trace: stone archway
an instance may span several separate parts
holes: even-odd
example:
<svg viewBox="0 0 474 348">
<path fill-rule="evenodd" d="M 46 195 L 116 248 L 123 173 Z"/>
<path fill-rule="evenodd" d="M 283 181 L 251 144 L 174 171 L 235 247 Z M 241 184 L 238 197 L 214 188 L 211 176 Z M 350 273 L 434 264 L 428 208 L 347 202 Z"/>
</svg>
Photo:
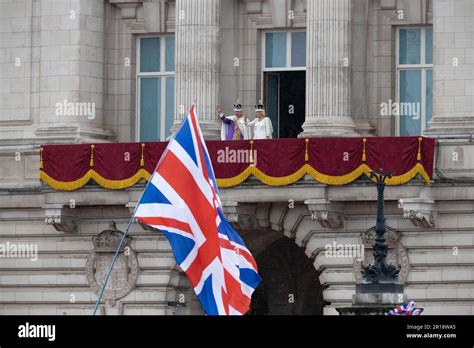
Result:
<svg viewBox="0 0 474 348">
<path fill-rule="evenodd" d="M 232 205 L 226 212 L 232 217 L 233 225 L 242 237 L 255 259 L 259 268 L 259 272 L 263 279 L 262 284 L 257 288 L 252 297 L 252 306 L 250 314 L 257 315 L 273 314 L 302 315 L 308 314 L 315 315 L 322 315 L 324 306 L 323 287 L 320 281 L 321 271 L 315 264 L 314 254 L 306 248 L 306 244 L 301 242 L 306 239 L 297 233 L 301 225 L 305 230 L 315 224 L 311 219 L 311 213 L 305 205 L 295 205 L 291 208 L 285 203 L 241 203 Z"/>
<path fill-rule="evenodd" d="M 291 238 L 283 237 L 272 243 L 256 256 L 256 261 L 259 268 L 259 272 L 263 280 L 252 296 L 252 304 L 250 314 L 255 315 L 323 315 L 323 296 L 318 273 L 315 269 L 312 260 L 307 257 L 303 248 L 298 247 Z"/>
</svg>

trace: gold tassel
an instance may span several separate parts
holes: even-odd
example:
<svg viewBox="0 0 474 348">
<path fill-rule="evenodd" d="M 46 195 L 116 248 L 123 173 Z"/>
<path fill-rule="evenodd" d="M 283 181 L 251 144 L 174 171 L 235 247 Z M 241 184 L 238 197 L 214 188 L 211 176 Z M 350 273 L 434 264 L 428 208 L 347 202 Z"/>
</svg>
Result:
<svg viewBox="0 0 474 348">
<path fill-rule="evenodd" d="M 250 162 L 252 167 L 254 164 L 253 148 L 253 144 L 254 142 L 252 139 L 250 142 Z"/>
<path fill-rule="evenodd" d="M 94 151 L 95 145 L 91 144 L 91 152 L 90 167 L 94 167 Z"/>
<path fill-rule="evenodd" d="M 144 151 L 145 145 L 143 142 L 141 145 L 141 155 L 140 166 L 143 167 L 144 167 Z"/>
<path fill-rule="evenodd" d="M 43 150 L 44 150 L 42 146 L 40 148 L 40 169 L 43 169 Z"/>
<path fill-rule="evenodd" d="M 305 139 L 305 161 L 306 163 L 309 159 L 308 149 L 309 139 Z"/>
<path fill-rule="evenodd" d="M 363 147 L 362 162 L 366 162 L 366 145 L 367 139 L 365 138 L 363 138 Z"/>
<path fill-rule="evenodd" d="M 421 147 L 422 137 L 419 137 L 418 140 L 419 144 L 418 148 L 417 161 L 421 161 Z"/>
</svg>

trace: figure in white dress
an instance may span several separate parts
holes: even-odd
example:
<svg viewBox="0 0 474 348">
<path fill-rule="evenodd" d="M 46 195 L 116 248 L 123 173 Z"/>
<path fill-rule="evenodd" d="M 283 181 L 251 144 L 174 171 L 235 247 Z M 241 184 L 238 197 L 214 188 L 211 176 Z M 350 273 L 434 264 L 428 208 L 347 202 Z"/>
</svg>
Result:
<svg viewBox="0 0 474 348">
<path fill-rule="evenodd" d="M 265 110 L 263 105 L 261 102 L 255 106 L 255 119 L 249 123 L 248 121 L 249 131 L 251 130 L 252 138 L 256 140 L 259 139 L 272 139 L 273 127 L 270 118 L 265 116 Z"/>
<path fill-rule="evenodd" d="M 234 109 L 235 115 L 229 116 L 225 116 L 220 105 L 217 105 L 216 110 L 218 114 L 222 121 L 221 134 L 221 140 L 244 140 L 249 139 L 247 126 L 248 120 L 243 111 L 242 106 L 238 100 L 234 105 Z"/>
</svg>

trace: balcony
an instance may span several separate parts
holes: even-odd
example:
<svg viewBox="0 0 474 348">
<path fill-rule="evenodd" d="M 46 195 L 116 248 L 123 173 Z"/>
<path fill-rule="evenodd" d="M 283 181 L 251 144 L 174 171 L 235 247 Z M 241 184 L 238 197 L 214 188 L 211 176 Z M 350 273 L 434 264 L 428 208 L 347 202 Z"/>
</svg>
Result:
<svg viewBox="0 0 474 348">
<path fill-rule="evenodd" d="M 257 181 L 268 186 L 286 186 L 294 184 L 303 179 L 326 185 L 346 185 L 374 171 L 392 171 L 393 177 L 386 183 L 392 186 L 405 184 L 418 176 L 428 184 L 432 178 L 435 140 L 422 137 L 371 137 L 369 138 L 322 138 L 300 139 L 280 139 L 249 141 L 208 141 L 207 145 L 214 170 L 218 186 L 222 188 L 236 187 L 248 181 Z M 117 190 L 129 188 L 143 180 L 148 180 L 166 147 L 167 143 L 163 142 L 154 143 L 117 143 L 66 145 L 45 145 L 40 148 L 40 178 L 44 183 L 57 190 L 70 191 L 79 189 L 93 181 L 104 189 Z"/>
</svg>

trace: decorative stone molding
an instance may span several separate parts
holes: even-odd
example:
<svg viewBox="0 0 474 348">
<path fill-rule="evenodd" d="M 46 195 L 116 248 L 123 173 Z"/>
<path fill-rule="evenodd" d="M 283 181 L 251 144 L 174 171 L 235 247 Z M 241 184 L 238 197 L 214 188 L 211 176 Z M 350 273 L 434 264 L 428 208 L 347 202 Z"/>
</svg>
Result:
<svg viewBox="0 0 474 348">
<path fill-rule="evenodd" d="M 137 204 L 137 202 L 129 202 L 124 206 L 129 209 L 130 213 L 133 214 L 136 206 Z"/>
<path fill-rule="evenodd" d="M 300 226 L 305 220 L 309 221 L 309 225 L 313 225 L 309 218 L 307 217 L 311 217 L 306 206 L 302 205 L 298 205 L 288 210 L 288 211 L 285 217 L 283 232 L 286 237 L 293 239 L 295 239 L 297 231 L 301 228 L 306 228 Z M 308 234 L 312 226 L 309 226 Z"/>
<path fill-rule="evenodd" d="M 431 228 L 435 226 L 436 214 L 434 211 L 435 207 L 435 202 L 432 200 L 421 198 L 408 198 L 404 199 L 400 199 L 397 206 L 403 210 L 403 217 L 406 219 L 410 219 L 414 226 L 426 228 Z"/>
<path fill-rule="evenodd" d="M 385 236 L 388 247 L 387 263 L 390 264 L 396 265 L 399 269 L 398 279 L 401 284 L 405 284 L 407 280 L 410 268 L 407 250 L 400 241 L 401 237 L 401 233 L 387 226 Z M 373 227 L 362 233 L 361 236 L 362 242 L 364 246 L 364 260 L 354 259 L 353 265 L 355 278 L 357 283 L 361 283 L 363 279 L 361 271 L 363 265 L 374 264 L 373 251 L 373 247 L 375 239 L 375 227 Z"/>
<path fill-rule="evenodd" d="M 308 208 L 311 213 L 311 219 L 320 223 L 322 227 L 334 229 L 339 229 L 343 227 L 343 208 L 342 204 L 337 203 L 324 199 L 311 199 L 304 201 Z"/>
<path fill-rule="evenodd" d="M 288 212 L 289 208 L 288 204 L 284 203 L 272 203 L 271 206 L 271 210 L 269 216 L 270 228 L 275 231 L 282 232 L 285 218 Z"/>
<path fill-rule="evenodd" d="M 261 14 L 262 12 L 262 10 L 263 0 L 243 0 L 246 6 L 246 10 L 247 14 Z"/>
<path fill-rule="evenodd" d="M 381 9 L 384 10 L 392 10 L 396 9 L 397 0 L 381 0 L 380 3 Z"/>
<path fill-rule="evenodd" d="M 173 17 L 173 22 L 172 29 L 175 25 L 173 13 L 175 9 L 174 2 L 167 0 L 159 0 L 154 2 L 143 1 L 143 14 L 145 18 L 146 22 L 147 32 L 165 32 L 172 27 L 170 27 L 169 17 Z"/>
<path fill-rule="evenodd" d="M 432 0 L 412 0 L 408 1 L 384 0 L 380 0 L 380 6 L 381 12 L 391 25 L 410 24 L 425 24 L 432 23 Z"/>
<path fill-rule="evenodd" d="M 53 226 L 57 231 L 61 232 L 72 233 L 77 232 L 78 223 L 78 219 L 74 210 L 68 206 L 61 204 L 47 204 L 42 207 L 45 211 L 45 224 Z"/>
<path fill-rule="evenodd" d="M 225 216 L 230 223 L 238 223 L 239 217 L 237 210 L 238 204 L 237 202 L 222 202 L 222 204 L 223 212 Z"/>
<path fill-rule="evenodd" d="M 246 5 L 245 9 L 246 9 L 247 18 L 250 22 L 255 23 L 256 29 L 290 28 L 288 27 L 301 28 L 306 28 L 306 16 L 307 2 L 303 0 L 302 12 L 301 8 L 295 11 L 295 4 L 293 0 L 273 0 L 269 2 L 268 12 L 264 12 L 263 1 L 261 0 L 242 0 Z M 292 17 L 289 16 L 289 10 L 293 10 L 294 12 Z"/>
<path fill-rule="evenodd" d="M 433 0 L 427 0 L 427 22 L 432 24 L 433 22 Z"/>
<path fill-rule="evenodd" d="M 91 288 L 96 294 L 100 293 L 102 284 L 105 276 L 109 268 L 114 254 L 119 246 L 121 238 L 123 237 L 123 232 L 117 230 L 114 222 L 112 222 L 107 230 L 105 230 L 98 235 L 92 238 L 94 248 L 90 253 L 87 259 L 86 266 L 86 277 Z M 121 248 L 103 296 L 103 299 L 107 301 L 110 305 L 114 306 L 117 300 L 126 296 L 134 288 L 138 278 L 139 270 L 138 260 L 134 250 L 130 247 L 131 241 L 131 237 L 126 237 L 124 242 Z"/>
<path fill-rule="evenodd" d="M 109 0 L 109 4 L 110 3 L 118 7 L 121 11 L 121 15 L 122 19 L 135 19 L 137 14 L 137 9 L 138 7 L 143 5 L 143 0 Z"/>
<path fill-rule="evenodd" d="M 174 12 L 175 8 L 175 1 L 169 0 L 145 1 L 147 0 L 109 0 L 109 2 L 117 7 L 121 9 L 121 17 L 124 21 L 125 26 L 133 33 L 173 32 L 174 32 L 175 24 Z"/>
<path fill-rule="evenodd" d="M 288 17 L 287 4 L 286 0 L 273 0 L 271 1 L 270 1 L 272 16 L 272 23 L 274 28 L 280 28 L 287 27 L 287 21 Z"/>
<path fill-rule="evenodd" d="M 381 12 L 384 16 L 388 20 L 389 24 L 395 25 L 406 24 L 408 23 L 408 19 L 407 12 L 405 9 L 395 9 L 383 10 L 382 8 Z"/>
<path fill-rule="evenodd" d="M 268 228 L 270 225 L 269 221 L 269 217 L 271 205 L 270 203 L 266 203 L 262 204 L 259 204 L 256 213 L 256 217 L 259 227 L 264 228 Z"/>
</svg>

